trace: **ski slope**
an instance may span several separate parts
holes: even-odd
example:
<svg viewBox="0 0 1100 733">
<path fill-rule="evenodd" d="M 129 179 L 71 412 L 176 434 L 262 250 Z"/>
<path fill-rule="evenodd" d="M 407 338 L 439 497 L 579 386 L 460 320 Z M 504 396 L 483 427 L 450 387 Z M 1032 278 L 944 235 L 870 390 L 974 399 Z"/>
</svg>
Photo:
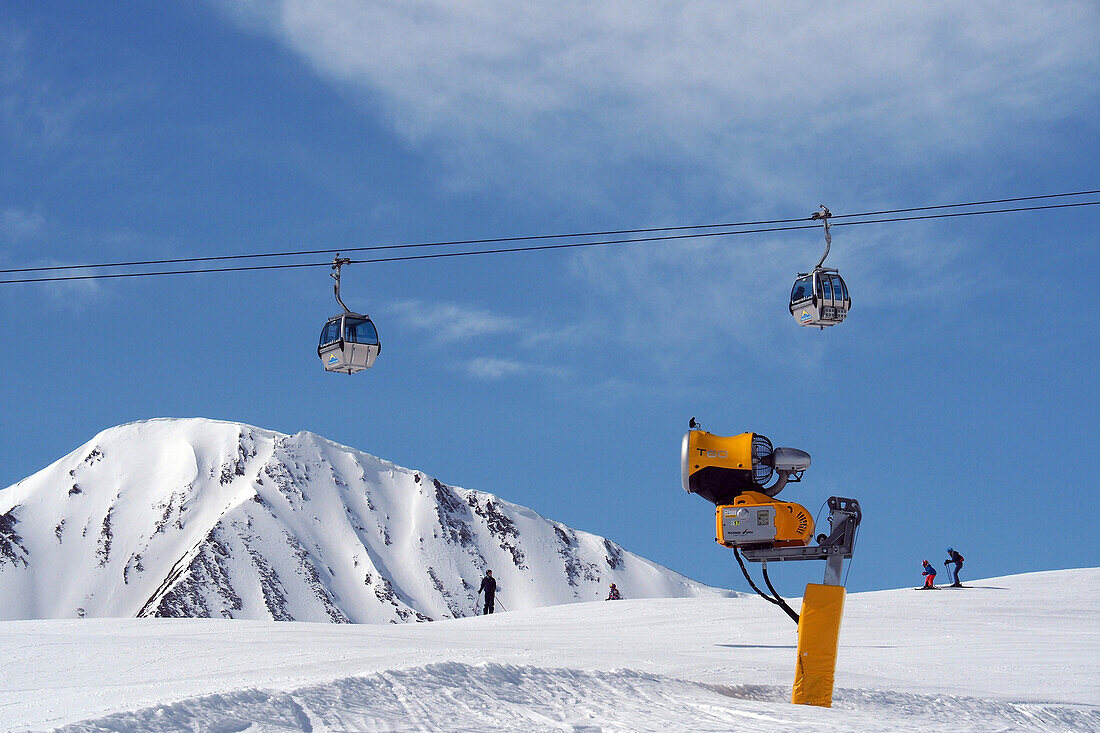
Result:
<svg viewBox="0 0 1100 733">
<path fill-rule="evenodd" d="M 846 607 L 832 709 L 789 705 L 796 642 L 795 625 L 774 607 L 755 597 L 654 599 L 580 603 L 423 624 L 365 625 L 202 619 L 66 619 L 0 622 L 0 717 L 10 730 L 217 731 L 478 730 L 617 731 L 621 730 L 894 731 L 1100 730 L 1100 631 L 1095 610 L 1100 599 L 1100 567 L 971 581 L 972 589 L 916 592 L 907 588 L 849 595 Z"/>
</svg>

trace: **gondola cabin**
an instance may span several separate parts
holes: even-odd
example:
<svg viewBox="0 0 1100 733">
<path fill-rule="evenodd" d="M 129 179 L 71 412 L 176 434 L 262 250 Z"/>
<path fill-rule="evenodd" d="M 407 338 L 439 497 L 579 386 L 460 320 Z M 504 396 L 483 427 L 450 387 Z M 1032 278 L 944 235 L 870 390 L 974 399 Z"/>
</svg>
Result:
<svg viewBox="0 0 1100 733">
<path fill-rule="evenodd" d="M 798 325 L 822 328 L 840 323 L 844 320 L 850 308 L 851 303 L 846 284 L 835 269 L 816 269 L 811 273 L 800 274 L 792 289 L 789 308 Z"/>
<path fill-rule="evenodd" d="M 330 318 L 321 331 L 318 354 L 327 371 L 351 374 L 370 368 L 379 354 L 381 347 L 376 327 L 368 316 L 347 312 Z"/>
</svg>

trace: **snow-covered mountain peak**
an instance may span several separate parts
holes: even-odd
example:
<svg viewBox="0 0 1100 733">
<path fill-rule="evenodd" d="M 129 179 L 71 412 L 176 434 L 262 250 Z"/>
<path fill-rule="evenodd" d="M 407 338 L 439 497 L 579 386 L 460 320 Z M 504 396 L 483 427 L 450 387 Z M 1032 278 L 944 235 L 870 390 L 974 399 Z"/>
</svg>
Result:
<svg viewBox="0 0 1100 733">
<path fill-rule="evenodd" d="M 510 608 L 525 608 L 601 598 L 611 581 L 634 597 L 715 596 L 730 593 L 703 586 L 622 549 L 610 540 L 573 529 L 487 493 L 449 486 L 436 479 L 307 432 L 287 435 L 242 424 L 196 418 L 147 420 L 111 428 L 45 469 L 0 493 L 0 619 L 87 616 L 181 616 L 349 622 L 396 622 L 473 615 L 480 576 L 489 567 L 498 579 L 501 600 Z"/>
</svg>

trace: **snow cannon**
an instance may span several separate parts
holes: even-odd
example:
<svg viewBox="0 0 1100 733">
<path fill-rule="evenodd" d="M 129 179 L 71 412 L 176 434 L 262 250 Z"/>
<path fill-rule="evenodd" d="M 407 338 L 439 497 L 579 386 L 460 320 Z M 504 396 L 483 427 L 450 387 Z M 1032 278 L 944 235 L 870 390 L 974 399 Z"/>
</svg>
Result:
<svg viewBox="0 0 1100 733">
<path fill-rule="evenodd" d="M 729 437 L 714 435 L 702 429 L 693 416 L 681 447 L 682 486 L 686 492 L 698 494 L 716 506 L 716 541 L 732 551 L 750 587 L 765 600 L 782 608 L 798 625 L 798 642 L 792 703 L 830 707 L 831 703 L 845 591 L 842 580 L 843 560 L 851 558 L 862 514 L 857 499 L 833 496 L 828 499 L 830 532 L 817 535 L 815 545 L 810 544 L 815 524 L 806 508 L 796 503 L 779 501 L 774 498 L 789 482 L 799 482 L 810 463 L 810 454 L 794 448 L 774 448 L 767 437 L 749 432 Z M 795 612 L 775 590 L 768 573 L 768 562 L 825 560 L 824 583 L 807 585 L 800 614 Z M 742 558 L 761 563 L 763 578 L 771 594 L 763 592 L 753 580 Z"/>
<path fill-rule="evenodd" d="M 773 499 L 789 482 L 798 482 L 810 464 L 810 454 L 794 448 L 775 448 L 766 436 L 749 432 L 729 437 L 715 435 L 699 428 L 693 417 L 690 430 L 684 435 L 681 452 L 682 483 L 685 491 L 699 495 L 716 505 L 716 541 L 726 547 L 761 548 L 809 545 L 813 534 L 814 524 L 808 509 L 796 503 Z"/>
</svg>

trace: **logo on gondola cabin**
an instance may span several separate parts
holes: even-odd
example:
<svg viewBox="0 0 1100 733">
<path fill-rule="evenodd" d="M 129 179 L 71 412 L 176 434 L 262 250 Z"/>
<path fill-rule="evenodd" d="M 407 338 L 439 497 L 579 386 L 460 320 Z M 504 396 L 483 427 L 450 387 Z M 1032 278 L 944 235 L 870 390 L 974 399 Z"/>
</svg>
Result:
<svg viewBox="0 0 1100 733">
<path fill-rule="evenodd" d="M 806 309 L 803 309 L 800 315 L 800 320 L 803 322 L 807 322 L 813 319 L 811 315 Z"/>
<path fill-rule="evenodd" d="M 328 365 L 334 365 L 339 363 L 339 359 L 334 352 L 328 359 Z"/>
</svg>

